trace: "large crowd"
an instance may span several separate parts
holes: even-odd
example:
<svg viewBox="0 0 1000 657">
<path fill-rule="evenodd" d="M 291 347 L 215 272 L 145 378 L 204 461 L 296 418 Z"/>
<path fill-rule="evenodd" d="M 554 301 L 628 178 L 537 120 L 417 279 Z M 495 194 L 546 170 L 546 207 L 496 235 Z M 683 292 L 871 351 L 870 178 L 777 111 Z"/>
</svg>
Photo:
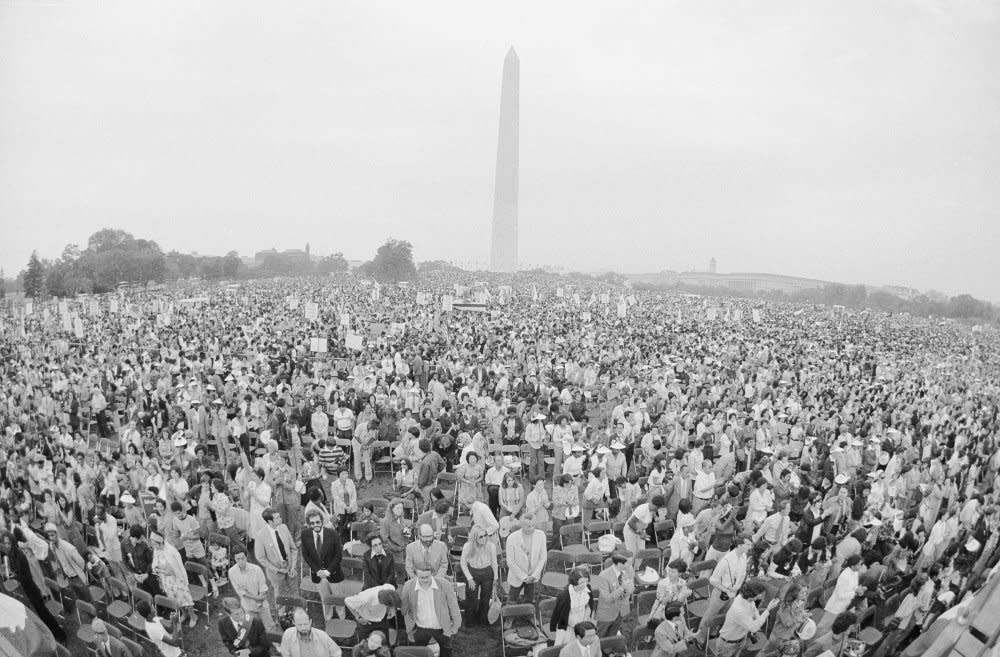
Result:
<svg viewBox="0 0 1000 657">
<path fill-rule="evenodd" d="M 489 625 L 507 652 L 580 657 L 633 653 L 789 656 L 939 654 L 955 619 L 967 618 L 997 562 L 1000 352 L 996 330 L 915 317 L 756 301 L 664 294 L 522 275 L 478 282 L 441 275 L 429 283 L 381 287 L 355 280 L 282 280 L 133 291 L 81 300 L 7 304 L 0 336 L 0 533 L 5 591 L 28 604 L 62 643 L 70 614 L 81 624 L 78 635 L 107 657 L 139 657 L 138 649 L 178 657 L 201 614 L 209 614 L 221 643 L 234 655 L 312 657 L 452 654 L 456 635 Z"/>
</svg>

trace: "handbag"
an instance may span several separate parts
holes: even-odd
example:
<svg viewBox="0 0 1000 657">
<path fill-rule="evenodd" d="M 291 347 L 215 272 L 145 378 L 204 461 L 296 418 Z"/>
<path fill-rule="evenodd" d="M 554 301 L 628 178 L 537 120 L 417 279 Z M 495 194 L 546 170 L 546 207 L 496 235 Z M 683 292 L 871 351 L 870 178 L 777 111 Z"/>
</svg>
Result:
<svg viewBox="0 0 1000 657">
<path fill-rule="evenodd" d="M 496 588 L 494 588 L 487 614 L 487 619 L 489 624 L 493 624 L 496 623 L 500 616 L 501 606 L 497 593 Z"/>
</svg>

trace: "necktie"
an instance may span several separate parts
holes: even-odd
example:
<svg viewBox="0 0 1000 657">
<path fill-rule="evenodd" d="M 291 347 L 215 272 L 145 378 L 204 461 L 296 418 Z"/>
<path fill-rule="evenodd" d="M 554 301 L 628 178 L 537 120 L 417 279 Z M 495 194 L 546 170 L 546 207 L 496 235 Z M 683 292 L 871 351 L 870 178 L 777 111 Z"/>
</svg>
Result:
<svg viewBox="0 0 1000 657">
<path fill-rule="evenodd" d="M 283 560 L 287 560 L 287 555 L 285 547 L 280 537 L 280 534 L 275 530 L 274 534 L 277 544 L 280 553 Z"/>
<path fill-rule="evenodd" d="M 322 538 L 322 534 L 321 530 L 319 531 L 314 531 L 314 538 L 317 555 L 321 555 Z"/>
</svg>

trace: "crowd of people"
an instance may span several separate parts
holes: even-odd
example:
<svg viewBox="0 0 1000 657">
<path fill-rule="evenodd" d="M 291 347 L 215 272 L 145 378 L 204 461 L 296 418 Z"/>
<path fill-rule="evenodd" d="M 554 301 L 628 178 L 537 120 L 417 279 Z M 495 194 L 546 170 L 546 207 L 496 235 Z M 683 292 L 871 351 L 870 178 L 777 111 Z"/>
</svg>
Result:
<svg viewBox="0 0 1000 657">
<path fill-rule="evenodd" d="M 630 650 L 641 639 L 654 656 L 702 654 L 706 643 L 717 657 L 926 654 L 946 621 L 966 613 L 997 563 L 1000 353 L 996 330 L 901 315 L 645 292 L 521 275 L 478 282 L 440 278 L 409 286 L 379 288 L 361 281 L 282 280 L 128 293 L 90 300 L 11 305 L 3 322 L 0 379 L 0 537 L 7 591 L 24 599 L 62 642 L 67 598 L 108 612 L 108 601 L 126 598 L 133 621 L 104 613 L 91 624 L 93 640 L 110 648 L 118 627 L 136 629 L 166 657 L 176 657 L 199 617 L 198 604 L 216 601 L 218 640 L 233 654 L 300 656 L 391 655 L 398 645 L 431 645 L 444 657 L 463 628 L 495 625 L 502 641 L 520 649 L 549 643 L 562 657 L 596 657 L 621 635 Z M 497 615 L 523 601 L 539 607 L 532 627 Z M 452 297 L 477 300 L 474 309 L 451 310 Z M 328 625 L 313 628 L 313 602 Z"/>
</svg>

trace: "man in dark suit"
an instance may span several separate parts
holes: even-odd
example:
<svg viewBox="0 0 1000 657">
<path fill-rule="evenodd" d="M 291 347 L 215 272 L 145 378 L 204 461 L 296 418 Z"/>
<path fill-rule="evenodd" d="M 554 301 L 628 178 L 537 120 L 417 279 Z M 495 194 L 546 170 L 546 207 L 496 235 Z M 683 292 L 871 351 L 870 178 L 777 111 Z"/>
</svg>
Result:
<svg viewBox="0 0 1000 657">
<path fill-rule="evenodd" d="M 109 634 L 106 624 L 100 619 L 94 619 L 91 625 L 91 629 L 94 635 L 93 644 L 96 650 L 97 657 L 131 657 L 131 653 L 121 640 Z"/>
<path fill-rule="evenodd" d="M 342 545 L 340 535 L 333 530 L 324 528 L 322 515 L 317 511 L 311 511 L 306 518 L 307 528 L 302 531 L 302 557 L 309 566 L 313 583 L 317 584 L 323 604 L 324 616 L 326 620 L 332 619 L 332 609 L 327 604 L 327 599 L 331 597 L 344 598 L 340 585 L 344 578 L 341 566 L 342 556 Z M 343 618 L 344 612 L 342 605 L 339 609 Z"/>
<path fill-rule="evenodd" d="M 218 630 L 223 643 L 231 654 L 236 654 L 240 651 L 249 651 L 249 655 L 267 655 L 270 651 L 265 629 L 261 620 L 256 617 L 249 616 L 243 611 L 240 602 L 237 598 L 228 597 L 223 600 L 223 605 L 227 615 L 222 617 L 218 622 Z"/>
</svg>

